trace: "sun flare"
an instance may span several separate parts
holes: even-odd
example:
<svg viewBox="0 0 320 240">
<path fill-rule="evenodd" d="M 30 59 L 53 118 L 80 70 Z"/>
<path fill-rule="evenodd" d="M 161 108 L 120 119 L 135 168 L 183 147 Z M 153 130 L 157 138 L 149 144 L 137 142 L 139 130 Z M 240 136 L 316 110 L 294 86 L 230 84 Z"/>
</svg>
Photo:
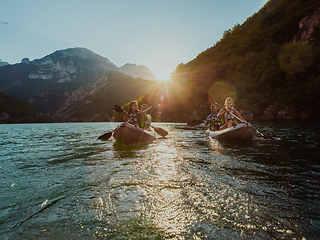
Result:
<svg viewBox="0 0 320 240">
<path fill-rule="evenodd" d="M 162 80 L 165 81 L 169 79 L 170 75 L 173 71 L 167 68 L 163 68 L 159 69 L 156 73 L 156 77 L 158 80 Z"/>
</svg>

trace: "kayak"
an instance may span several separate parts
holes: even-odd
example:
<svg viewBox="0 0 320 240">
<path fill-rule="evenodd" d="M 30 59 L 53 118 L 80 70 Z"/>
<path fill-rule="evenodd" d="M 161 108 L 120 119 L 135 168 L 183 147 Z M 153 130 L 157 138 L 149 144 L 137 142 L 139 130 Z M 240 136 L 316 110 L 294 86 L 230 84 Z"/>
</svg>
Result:
<svg viewBox="0 0 320 240">
<path fill-rule="evenodd" d="M 206 131 L 206 135 L 210 137 L 215 139 L 230 140 L 247 140 L 252 139 L 255 134 L 256 130 L 250 123 L 241 123 L 241 124 L 228 128 L 222 130 L 214 131 L 213 131 L 209 129 Z"/>
<path fill-rule="evenodd" d="M 156 139 L 154 132 L 152 131 L 145 130 L 128 123 L 122 123 L 114 130 L 113 135 L 114 139 L 118 142 L 127 145 L 139 144 L 144 143 L 150 142 Z"/>
</svg>

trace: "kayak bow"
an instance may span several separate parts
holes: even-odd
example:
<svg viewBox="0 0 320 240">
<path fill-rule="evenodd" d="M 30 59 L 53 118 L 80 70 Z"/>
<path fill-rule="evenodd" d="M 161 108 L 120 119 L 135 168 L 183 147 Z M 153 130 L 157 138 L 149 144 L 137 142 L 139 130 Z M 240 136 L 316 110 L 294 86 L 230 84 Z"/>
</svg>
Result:
<svg viewBox="0 0 320 240">
<path fill-rule="evenodd" d="M 209 129 L 206 131 L 206 135 L 212 138 L 218 139 L 229 140 L 247 140 L 252 139 L 255 134 L 256 130 L 250 123 L 241 123 L 241 124 L 228 128 L 222 130 L 214 131 L 213 131 Z"/>
<path fill-rule="evenodd" d="M 128 123 L 122 123 L 114 130 L 113 135 L 114 139 L 118 142 L 126 145 L 130 145 L 143 143 L 150 142 L 156 139 L 153 132 L 140 128 Z"/>
</svg>

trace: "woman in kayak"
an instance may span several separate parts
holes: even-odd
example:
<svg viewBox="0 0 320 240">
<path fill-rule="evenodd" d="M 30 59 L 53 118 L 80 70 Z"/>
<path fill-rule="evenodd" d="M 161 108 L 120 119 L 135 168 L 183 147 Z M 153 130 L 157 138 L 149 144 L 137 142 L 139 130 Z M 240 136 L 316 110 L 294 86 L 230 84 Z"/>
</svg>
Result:
<svg viewBox="0 0 320 240">
<path fill-rule="evenodd" d="M 141 124 L 142 121 L 147 119 L 147 118 L 144 113 L 140 114 L 141 112 L 138 108 L 138 102 L 136 101 L 131 101 L 129 107 L 128 113 L 124 116 L 124 121 L 128 123 L 132 124 L 138 127 L 143 128 Z"/>
<path fill-rule="evenodd" d="M 221 122 L 222 114 L 220 118 L 217 117 L 218 113 L 216 105 L 212 104 L 214 105 L 211 105 L 211 109 L 212 113 L 211 114 L 207 116 L 205 123 L 205 125 L 208 125 L 210 122 L 210 130 L 215 131 L 219 130 L 219 129 L 221 125 Z"/>
<path fill-rule="evenodd" d="M 131 101 L 129 107 L 127 114 L 124 117 L 124 121 L 128 123 L 133 124 L 133 125 L 141 127 L 140 124 L 140 119 L 138 119 L 140 111 L 138 108 L 138 102 L 136 101 Z"/>
<path fill-rule="evenodd" d="M 241 119 L 244 123 L 247 123 L 242 117 L 238 111 L 234 108 L 234 102 L 232 98 L 230 97 L 228 97 L 225 101 L 225 108 L 221 110 L 217 116 L 219 118 L 224 117 L 225 123 L 224 125 L 220 127 L 220 131 L 221 130 L 234 126 L 235 126 L 239 124 L 236 120 L 237 120 L 235 116 L 236 116 Z"/>
</svg>

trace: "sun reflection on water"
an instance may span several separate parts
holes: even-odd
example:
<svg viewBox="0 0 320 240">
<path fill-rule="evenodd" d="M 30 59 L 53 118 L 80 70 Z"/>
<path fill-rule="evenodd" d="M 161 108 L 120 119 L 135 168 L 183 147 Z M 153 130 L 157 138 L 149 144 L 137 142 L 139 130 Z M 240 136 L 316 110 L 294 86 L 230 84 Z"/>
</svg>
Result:
<svg viewBox="0 0 320 240">
<path fill-rule="evenodd" d="M 188 177 L 179 170 L 183 160 L 180 155 L 179 150 L 173 144 L 160 144 L 154 147 L 154 154 L 148 167 L 150 173 L 153 173 L 150 179 L 149 184 L 153 187 L 146 187 L 145 189 L 147 201 L 143 207 L 145 212 L 149 219 L 153 219 L 154 224 L 160 229 L 164 229 L 169 234 L 176 235 L 186 231 L 186 227 L 187 223 L 192 217 L 183 202 L 183 186 Z"/>
</svg>

